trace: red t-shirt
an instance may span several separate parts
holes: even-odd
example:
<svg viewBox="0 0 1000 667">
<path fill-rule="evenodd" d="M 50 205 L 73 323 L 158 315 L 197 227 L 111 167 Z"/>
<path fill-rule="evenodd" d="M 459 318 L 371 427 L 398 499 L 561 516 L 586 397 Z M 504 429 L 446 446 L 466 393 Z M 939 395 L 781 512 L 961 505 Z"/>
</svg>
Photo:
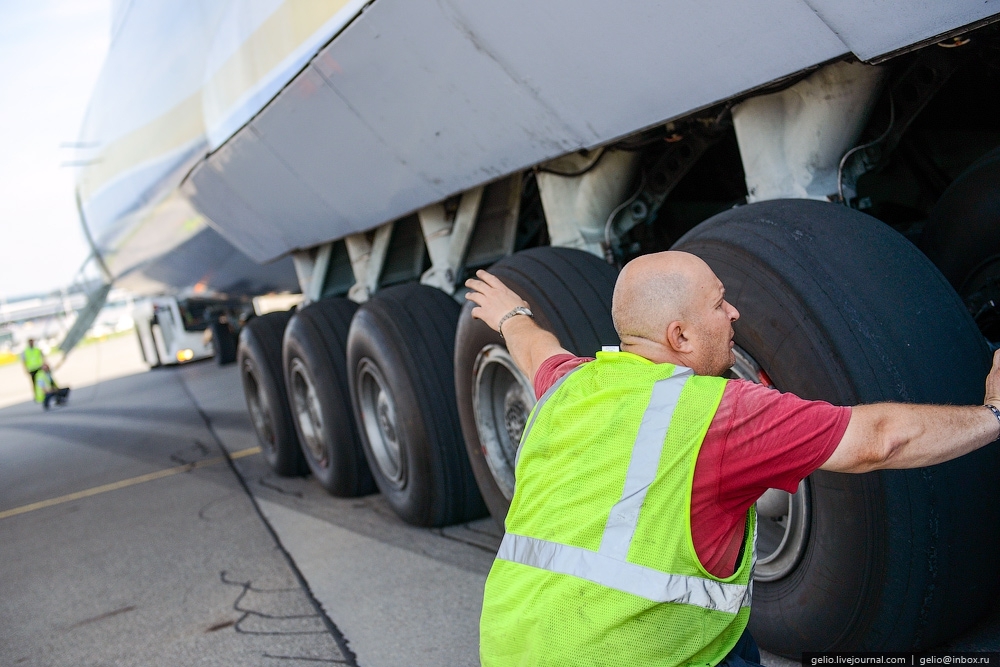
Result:
<svg viewBox="0 0 1000 667">
<path fill-rule="evenodd" d="M 718 577 L 732 576 L 744 536 L 746 511 L 768 488 L 778 488 L 793 494 L 801 480 L 817 469 L 830 457 L 842 438 L 850 418 L 851 410 L 821 401 L 810 401 L 744 380 L 734 380 L 727 383 L 718 409 L 700 449 L 694 473 L 691 506 L 692 537 L 696 552 L 706 570 Z M 563 375 L 592 359 L 563 354 L 550 357 L 541 364 L 534 379 L 535 396 L 541 396 Z"/>
</svg>

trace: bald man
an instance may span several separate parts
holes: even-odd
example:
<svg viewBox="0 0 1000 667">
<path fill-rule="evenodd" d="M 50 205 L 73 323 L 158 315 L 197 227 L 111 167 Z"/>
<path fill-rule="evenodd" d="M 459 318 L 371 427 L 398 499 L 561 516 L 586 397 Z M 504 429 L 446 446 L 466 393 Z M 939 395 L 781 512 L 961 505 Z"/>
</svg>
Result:
<svg viewBox="0 0 1000 667">
<path fill-rule="evenodd" d="M 746 629 L 749 616 L 756 519 L 753 504 L 770 487 L 793 493 L 801 480 L 817 469 L 850 473 L 933 465 L 965 454 L 1000 438 L 1000 351 L 987 378 L 984 406 L 924 406 L 889 403 L 848 408 L 803 399 L 750 382 L 720 378 L 734 364 L 733 327 L 740 314 L 725 298 L 725 287 L 703 260 L 684 252 L 663 252 L 636 258 L 618 275 L 611 312 L 621 343 L 619 352 L 599 352 L 596 359 L 575 357 L 532 320 L 526 302 L 485 270 L 467 282 L 473 315 L 501 333 L 516 364 L 533 381 L 539 400 L 524 431 L 516 465 L 517 482 L 501 546 L 486 585 L 481 626 L 482 665 L 758 665 L 760 653 Z"/>
</svg>

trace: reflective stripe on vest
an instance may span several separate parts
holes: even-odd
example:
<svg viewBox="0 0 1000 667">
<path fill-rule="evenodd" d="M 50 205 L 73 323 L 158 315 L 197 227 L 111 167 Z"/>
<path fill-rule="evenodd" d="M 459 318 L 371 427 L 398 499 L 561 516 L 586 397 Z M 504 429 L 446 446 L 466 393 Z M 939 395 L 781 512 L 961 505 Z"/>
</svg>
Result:
<svg viewBox="0 0 1000 667">
<path fill-rule="evenodd" d="M 611 510 L 600 547 L 600 553 L 624 561 L 627 556 L 642 505 L 649 487 L 655 478 L 666 433 L 684 385 L 693 373 L 690 369 L 678 366 L 671 377 L 654 384 L 649 404 L 644 412 L 633 448 L 621 498 Z"/>
<path fill-rule="evenodd" d="M 616 559 L 590 550 L 519 535 L 507 533 L 502 540 L 497 558 L 546 570 L 553 573 L 571 575 L 610 588 L 662 603 L 690 604 L 710 610 L 736 613 L 743 607 L 749 607 L 752 593 L 751 586 L 724 583 L 698 577 L 671 574 Z"/>
<path fill-rule="evenodd" d="M 633 446 L 622 494 L 610 512 L 598 551 L 558 543 L 507 532 L 502 540 L 497 558 L 560 574 L 570 575 L 610 588 L 658 602 L 696 605 L 709 610 L 736 613 L 742 608 L 750 606 L 752 591 L 752 571 L 757 557 L 754 553 L 748 585 L 730 584 L 699 577 L 671 574 L 626 561 L 646 494 L 656 475 L 667 431 L 684 386 L 693 373 L 691 369 L 678 366 L 670 377 L 654 383 L 649 403 L 645 409 Z M 543 404 L 578 366 L 550 388 L 538 403 L 520 441 L 523 445 Z M 753 539 L 747 546 L 755 549 L 757 533 L 755 521 Z"/>
</svg>

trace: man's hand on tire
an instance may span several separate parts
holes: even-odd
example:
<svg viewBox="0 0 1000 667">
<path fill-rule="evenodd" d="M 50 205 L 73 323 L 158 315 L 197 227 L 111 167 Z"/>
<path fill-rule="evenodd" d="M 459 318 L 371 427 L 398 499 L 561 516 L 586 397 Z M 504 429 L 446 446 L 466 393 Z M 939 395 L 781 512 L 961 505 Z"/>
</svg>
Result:
<svg viewBox="0 0 1000 667">
<path fill-rule="evenodd" d="M 569 354 L 554 335 L 538 326 L 530 316 L 516 316 L 507 319 L 503 326 L 504 341 L 515 363 L 528 378 L 533 380 L 540 365 L 546 359 L 557 354 Z M 519 307 L 528 308 L 528 303 L 507 287 L 500 279 L 484 270 L 478 270 L 475 278 L 468 279 L 465 284 L 471 290 L 465 297 L 477 305 L 471 312 L 472 316 L 483 321 L 495 331 L 500 332 L 499 324 L 507 314 Z"/>
<path fill-rule="evenodd" d="M 472 316 L 483 321 L 495 331 L 499 331 L 498 324 L 503 317 L 517 307 L 528 307 L 528 303 L 507 287 L 500 279 L 484 270 L 479 270 L 476 274 L 477 278 L 469 278 L 465 284 L 471 291 L 466 294 L 466 298 L 478 305 L 471 312 Z"/>
</svg>

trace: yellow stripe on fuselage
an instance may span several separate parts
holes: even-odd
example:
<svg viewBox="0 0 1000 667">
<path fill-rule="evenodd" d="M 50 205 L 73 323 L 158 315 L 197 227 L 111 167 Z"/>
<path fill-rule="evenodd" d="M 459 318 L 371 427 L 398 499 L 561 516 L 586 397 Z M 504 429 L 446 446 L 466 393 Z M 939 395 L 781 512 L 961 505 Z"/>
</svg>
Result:
<svg viewBox="0 0 1000 667">
<path fill-rule="evenodd" d="M 207 125 L 211 126 L 215 117 L 220 119 L 229 114 L 245 94 L 259 84 L 277 66 L 311 37 L 316 31 L 337 14 L 347 4 L 348 0 L 287 0 L 257 28 L 211 77 L 205 87 Z"/>
<path fill-rule="evenodd" d="M 97 155 L 94 163 L 82 171 L 78 181 L 81 198 L 85 201 L 116 177 L 144 163 L 168 154 L 204 136 L 205 130 L 203 119 L 202 94 L 199 90 L 150 122 L 115 140 Z"/>
</svg>

